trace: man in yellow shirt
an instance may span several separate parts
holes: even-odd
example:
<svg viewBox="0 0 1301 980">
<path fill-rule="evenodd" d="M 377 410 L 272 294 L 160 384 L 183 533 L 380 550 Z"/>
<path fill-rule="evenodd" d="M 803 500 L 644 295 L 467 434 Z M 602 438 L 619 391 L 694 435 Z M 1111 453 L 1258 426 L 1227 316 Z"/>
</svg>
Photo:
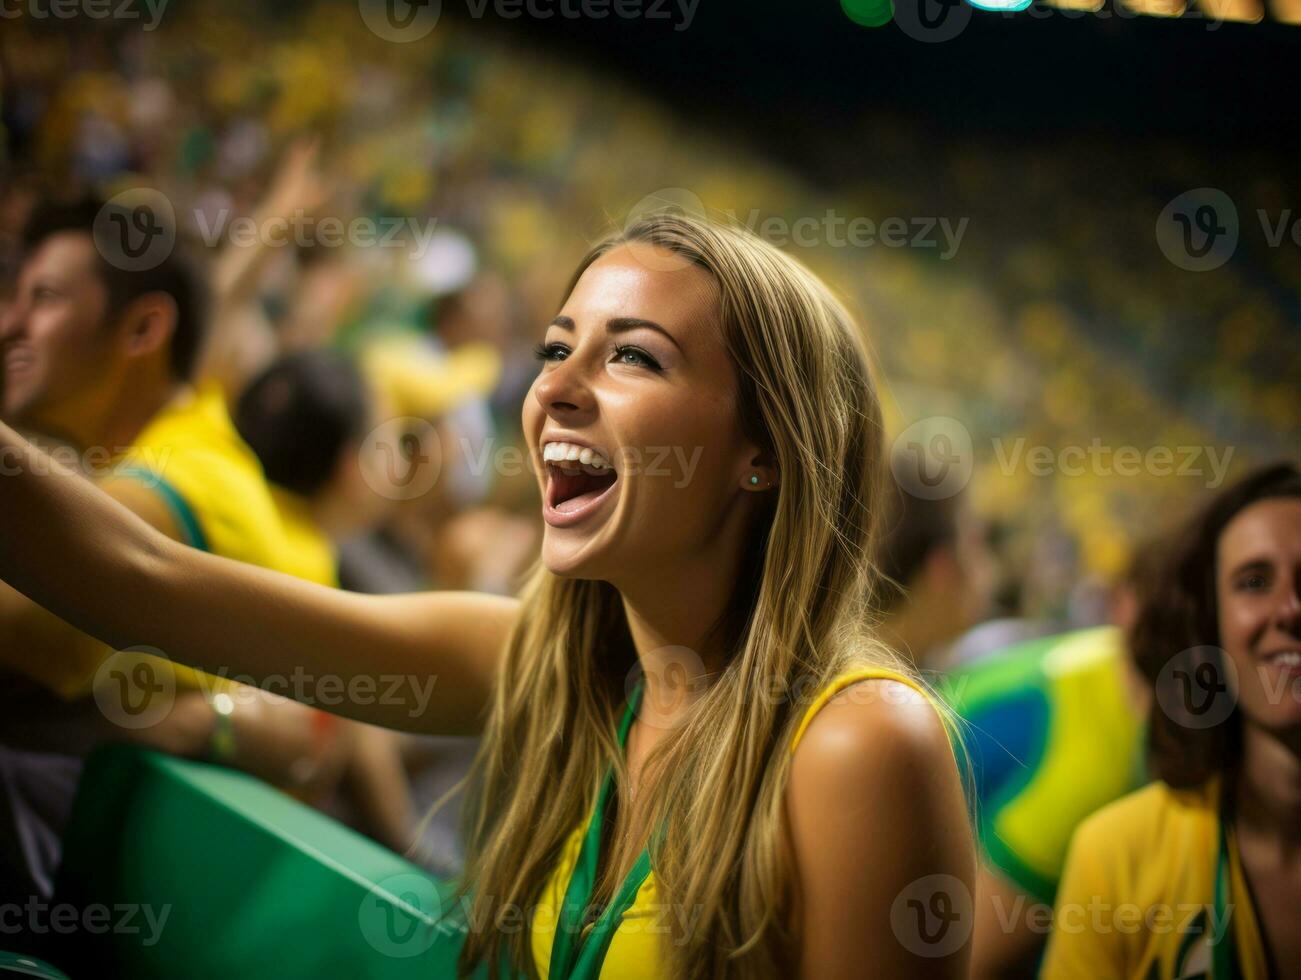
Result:
<svg viewBox="0 0 1301 980">
<path fill-rule="evenodd" d="M 218 390 L 189 384 L 203 344 L 204 298 L 202 286 L 176 249 L 130 240 L 126 232 L 161 228 L 159 215 L 85 204 L 39 208 L 29 223 L 19 280 L 0 322 L 4 353 L 3 416 L 44 441 L 142 519 L 177 540 L 235 559 L 291 572 L 279 515 L 256 458 L 237 435 Z M 59 852 L 58 840 L 85 753 L 102 741 L 127 738 L 182 755 L 211 754 L 269 780 L 305 790 L 334 782 L 345 763 L 343 745 L 324 738 L 311 709 L 265 693 L 242 698 L 233 683 L 181 668 L 160 657 L 118 654 L 0 585 L 0 894 L 49 896 Z"/>
</svg>

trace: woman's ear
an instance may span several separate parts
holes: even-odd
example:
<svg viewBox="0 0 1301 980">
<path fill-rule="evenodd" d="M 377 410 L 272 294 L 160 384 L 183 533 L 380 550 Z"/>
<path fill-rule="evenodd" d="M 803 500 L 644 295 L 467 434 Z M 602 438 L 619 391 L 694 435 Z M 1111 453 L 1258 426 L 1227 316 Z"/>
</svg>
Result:
<svg viewBox="0 0 1301 980">
<path fill-rule="evenodd" d="M 768 450 L 757 450 L 751 457 L 741 479 L 742 488 L 747 490 L 762 491 L 778 487 L 780 480 L 775 454 Z"/>
</svg>

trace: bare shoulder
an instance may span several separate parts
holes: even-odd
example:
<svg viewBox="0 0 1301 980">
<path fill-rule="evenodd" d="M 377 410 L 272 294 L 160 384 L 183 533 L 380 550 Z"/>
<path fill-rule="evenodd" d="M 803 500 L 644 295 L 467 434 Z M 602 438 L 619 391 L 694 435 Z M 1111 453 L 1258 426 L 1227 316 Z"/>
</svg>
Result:
<svg viewBox="0 0 1301 980">
<path fill-rule="evenodd" d="M 812 719 L 796 747 L 787 792 L 797 832 L 803 827 L 816 836 L 833 818 L 821 810 L 821 804 L 834 799 L 839 809 L 870 809 L 873 822 L 898 823 L 901 827 L 914 826 L 914 820 L 930 823 L 960 814 L 965 823 L 961 781 L 949 734 L 936 707 L 929 698 L 907 684 L 891 679 L 869 679 L 850 685 L 830 699 Z M 799 821 L 800 813 L 810 818 Z"/>
<path fill-rule="evenodd" d="M 895 912 L 914 892 L 940 882 L 949 900 L 965 907 L 968 930 L 976 867 L 975 847 L 959 773 L 944 721 L 928 697 L 905 683 L 889 679 L 869 679 L 850 685 L 829 700 L 813 718 L 796 747 L 785 799 L 794 868 L 794 924 L 801 937 L 799 977 L 837 978 L 857 976 L 866 957 L 881 965 L 882 976 L 965 977 L 970 943 L 957 933 L 953 944 L 937 950 L 902 928 Z"/>
<path fill-rule="evenodd" d="M 934 702 L 907 683 L 887 678 L 875 678 L 852 683 L 834 695 L 814 716 L 796 747 L 792 779 L 798 774 L 814 781 L 824 774 L 840 778 L 873 778 L 893 772 L 905 773 L 915 764 L 942 768 L 953 761 L 949 735 Z"/>
</svg>

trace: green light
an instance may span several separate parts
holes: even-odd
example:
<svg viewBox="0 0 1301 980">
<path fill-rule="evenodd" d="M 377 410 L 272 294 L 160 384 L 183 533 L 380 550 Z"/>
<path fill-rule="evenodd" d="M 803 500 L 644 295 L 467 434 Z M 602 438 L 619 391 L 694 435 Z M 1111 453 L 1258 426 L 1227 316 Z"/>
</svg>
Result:
<svg viewBox="0 0 1301 980">
<path fill-rule="evenodd" d="M 893 17 L 893 5 L 892 0 L 841 0 L 842 9 L 849 19 L 862 26 L 871 27 L 879 27 L 889 23 Z"/>
</svg>

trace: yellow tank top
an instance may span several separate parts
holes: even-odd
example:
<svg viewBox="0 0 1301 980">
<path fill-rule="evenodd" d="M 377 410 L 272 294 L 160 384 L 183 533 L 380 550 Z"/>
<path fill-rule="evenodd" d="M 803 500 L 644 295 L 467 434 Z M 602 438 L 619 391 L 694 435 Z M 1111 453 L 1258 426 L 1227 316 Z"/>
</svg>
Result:
<svg viewBox="0 0 1301 980">
<path fill-rule="evenodd" d="M 667 905 L 660 907 L 653 869 L 639 888 L 632 905 L 624 914 L 612 938 L 602 965 L 600 976 L 609 980 L 663 980 L 668 974 L 660 944 L 670 936 L 672 909 Z M 565 891 L 577 861 L 591 812 L 571 833 L 562 848 L 560 857 L 544 888 L 533 918 L 531 940 L 534 962 L 542 980 L 548 980 L 553 942 Z M 843 674 L 824 689 L 808 708 L 792 740 L 790 751 L 794 751 L 817 712 L 836 694 L 849 685 L 863 680 L 888 679 L 904 683 L 934 703 L 933 696 L 913 678 L 888 668 L 872 667 Z M 952 742 L 954 734 L 942 712 Z"/>
</svg>

